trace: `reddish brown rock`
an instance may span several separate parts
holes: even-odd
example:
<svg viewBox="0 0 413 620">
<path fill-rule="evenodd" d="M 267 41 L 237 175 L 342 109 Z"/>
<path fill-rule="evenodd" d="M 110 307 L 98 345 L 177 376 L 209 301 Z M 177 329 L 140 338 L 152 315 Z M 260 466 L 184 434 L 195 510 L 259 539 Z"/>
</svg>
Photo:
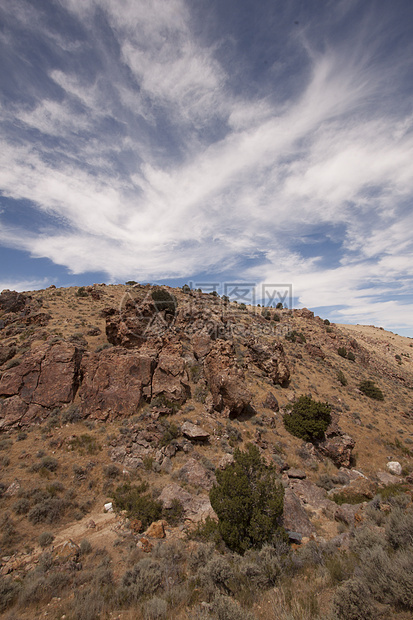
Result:
<svg viewBox="0 0 413 620">
<path fill-rule="evenodd" d="M 251 359 L 254 364 L 264 372 L 265 372 L 274 384 L 287 385 L 290 377 L 290 371 L 286 359 L 282 343 L 276 342 L 271 345 L 263 344 L 254 340 L 248 341 L 248 346 Z"/>
<path fill-rule="evenodd" d="M 352 454 L 352 451 L 355 445 L 355 442 L 353 438 L 339 429 L 337 424 L 333 423 L 327 430 L 325 434 L 325 440 L 319 443 L 317 446 L 318 451 L 324 456 L 330 458 L 337 467 L 350 467 Z"/>
<path fill-rule="evenodd" d="M 0 297 L 0 310 L 6 313 L 14 313 L 22 311 L 25 307 L 27 301 L 29 301 L 32 297 L 17 292 L 6 289 L 1 292 Z"/>
<path fill-rule="evenodd" d="M 113 348 L 97 353 L 85 355 L 81 367 L 83 378 L 79 393 L 81 400 L 81 408 L 84 415 L 103 420 L 123 415 L 133 415 L 137 410 L 143 398 L 145 387 L 150 390 L 153 368 L 156 362 L 156 351 L 144 348 L 136 352 Z"/>
<path fill-rule="evenodd" d="M 205 360 L 204 364 L 205 374 L 212 396 L 213 407 L 218 411 L 226 411 L 230 414 L 236 415 L 241 413 L 248 406 L 251 401 L 252 397 L 250 393 L 243 383 L 244 379 L 244 374 L 236 365 L 234 348 L 231 342 L 219 340 L 214 343 L 213 348 Z"/>
<path fill-rule="evenodd" d="M 12 345 L 0 346 L 0 365 L 1 365 L 15 356 L 17 350 L 15 345 L 14 344 Z"/>
<path fill-rule="evenodd" d="M 144 535 L 149 537 L 151 538 L 155 538 L 160 539 L 165 538 L 165 528 L 166 522 L 163 520 L 159 520 L 161 521 L 152 522 L 148 529 L 145 531 Z"/>
<path fill-rule="evenodd" d="M 185 366 L 185 363 L 182 357 L 182 343 L 170 343 L 163 347 L 159 354 L 158 363 L 153 376 L 152 385 L 152 398 L 162 395 L 168 400 L 171 401 L 183 403 L 190 395 L 189 381 Z"/>
<path fill-rule="evenodd" d="M 197 359 L 202 359 L 206 357 L 210 353 L 213 343 L 209 334 L 201 332 L 193 336 L 191 341 L 192 343 L 194 354 Z"/>
<path fill-rule="evenodd" d="M 306 351 L 313 357 L 318 357 L 322 359 L 326 358 L 325 357 L 325 354 L 319 345 L 318 345 L 307 343 L 305 346 Z"/>
<path fill-rule="evenodd" d="M 80 359 L 80 352 L 75 346 L 61 341 L 51 346 L 45 345 L 24 356 L 20 364 L 6 371 L 0 379 L 0 396 L 6 397 L 1 403 L 0 415 L 3 428 L 15 425 L 19 423 L 29 423 L 44 416 L 43 407 L 50 409 L 72 401 L 77 390 Z"/>
<path fill-rule="evenodd" d="M 279 409 L 279 404 L 277 399 L 273 393 L 269 392 L 264 402 L 263 403 L 263 407 L 270 409 L 275 412 L 280 410 Z"/>
</svg>

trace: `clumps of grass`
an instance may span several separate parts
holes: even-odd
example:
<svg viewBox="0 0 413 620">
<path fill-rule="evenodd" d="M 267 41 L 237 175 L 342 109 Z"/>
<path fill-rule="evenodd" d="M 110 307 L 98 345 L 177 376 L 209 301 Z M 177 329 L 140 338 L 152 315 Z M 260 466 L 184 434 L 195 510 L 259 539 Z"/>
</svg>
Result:
<svg viewBox="0 0 413 620">
<path fill-rule="evenodd" d="M 101 450 L 101 446 L 97 441 L 95 437 L 86 433 L 75 437 L 70 441 L 69 445 L 72 450 L 76 450 L 82 455 L 86 454 L 93 455 L 97 453 Z"/>
<path fill-rule="evenodd" d="M 383 401 L 384 397 L 383 393 L 377 385 L 371 380 L 365 380 L 360 383 L 359 388 L 360 391 L 370 398 L 381 401 Z"/>
<path fill-rule="evenodd" d="M 31 468 L 33 472 L 38 472 L 42 475 L 44 475 L 48 472 L 56 472 L 59 464 L 57 460 L 53 457 L 49 456 L 45 456 L 37 463 L 33 464 Z"/>
<path fill-rule="evenodd" d="M 51 545 L 54 539 L 54 535 L 51 532 L 45 531 L 38 537 L 38 541 L 39 545 L 43 548 L 45 548 Z"/>
<path fill-rule="evenodd" d="M 364 502 L 368 499 L 365 494 L 360 493 L 345 491 L 340 492 L 336 493 L 331 496 L 332 501 L 339 505 L 346 504 L 356 505 Z"/>
<path fill-rule="evenodd" d="M 70 404 L 61 414 L 61 420 L 62 424 L 66 424 L 79 422 L 82 418 L 79 406 L 74 404 Z"/>
<path fill-rule="evenodd" d="M 29 521 L 33 524 L 44 523 L 52 524 L 60 520 L 64 514 L 69 504 L 62 498 L 50 497 L 38 503 L 29 511 L 28 516 Z"/>
</svg>

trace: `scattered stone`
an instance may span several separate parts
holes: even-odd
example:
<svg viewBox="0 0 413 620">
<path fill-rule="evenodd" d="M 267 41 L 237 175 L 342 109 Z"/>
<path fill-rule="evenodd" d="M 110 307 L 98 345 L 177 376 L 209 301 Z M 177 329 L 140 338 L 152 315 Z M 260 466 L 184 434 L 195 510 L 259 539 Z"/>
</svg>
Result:
<svg viewBox="0 0 413 620">
<path fill-rule="evenodd" d="M 151 552 L 153 548 L 153 544 L 150 542 L 145 538 L 141 538 L 138 542 L 137 544 L 137 548 L 142 549 L 142 551 L 146 553 L 150 553 Z"/>
<path fill-rule="evenodd" d="M 325 439 L 321 442 L 317 444 L 317 448 L 322 455 L 330 458 L 337 467 L 344 467 L 349 468 L 351 463 L 352 451 L 355 445 L 355 440 L 350 436 L 342 431 L 334 421 L 328 428 L 325 434 Z"/>
<path fill-rule="evenodd" d="M 274 385 L 279 385 L 283 386 L 287 385 L 290 377 L 290 370 L 287 363 L 286 358 L 282 344 L 278 342 L 271 345 L 263 344 L 252 339 L 247 343 L 250 356 L 253 363 L 261 370 L 265 372 Z"/>
<path fill-rule="evenodd" d="M 302 470 L 301 469 L 291 468 L 286 471 L 288 478 L 299 479 L 305 479 L 306 477 L 306 473 Z"/>
<path fill-rule="evenodd" d="M 12 497 L 17 495 L 21 487 L 20 481 L 16 480 L 15 481 L 11 483 L 4 493 L 4 496 L 8 497 Z"/>
<path fill-rule="evenodd" d="M 206 441 L 210 438 L 210 433 L 209 433 L 199 426 L 188 421 L 186 421 L 181 427 L 182 434 L 186 437 L 193 440 Z"/>
<path fill-rule="evenodd" d="M 390 473 L 396 476 L 400 476 L 402 473 L 402 467 L 400 463 L 396 461 L 391 461 L 386 464 L 387 469 Z"/>
<path fill-rule="evenodd" d="M 129 524 L 131 531 L 137 533 L 141 532 L 142 528 L 142 521 L 138 519 L 131 519 Z"/>
<path fill-rule="evenodd" d="M 151 524 L 144 534 L 149 537 L 152 538 L 160 539 L 165 538 L 166 534 L 165 533 L 165 527 L 166 523 L 163 519 L 159 521 L 153 522 Z"/>
<path fill-rule="evenodd" d="M 107 512 L 113 512 L 113 506 L 112 502 L 109 502 L 104 504 L 104 511 Z"/>
</svg>

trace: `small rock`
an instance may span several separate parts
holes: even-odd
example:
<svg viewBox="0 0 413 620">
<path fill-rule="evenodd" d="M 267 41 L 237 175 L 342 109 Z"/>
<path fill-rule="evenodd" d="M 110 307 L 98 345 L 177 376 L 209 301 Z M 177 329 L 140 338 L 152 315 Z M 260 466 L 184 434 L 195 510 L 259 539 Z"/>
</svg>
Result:
<svg viewBox="0 0 413 620">
<path fill-rule="evenodd" d="M 288 478 L 299 479 L 305 479 L 306 477 L 306 473 L 302 470 L 294 468 L 292 468 L 288 470 L 287 473 Z"/>
<path fill-rule="evenodd" d="M 113 512 L 113 506 L 112 502 L 107 502 L 109 503 L 104 504 L 104 511 L 107 512 Z"/>
<path fill-rule="evenodd" d="M 131 519 L 130 522 L 130 528 L 133 532 L 138 533 L 142 530 L 142 521 L 138 519 Z"/>
<path fill-rule="evenodd" d="M 153 544 L 149 542 L 146 538 L 141 538 L 138 542 L 136 547 L 141 549 L 146 553 L 150 553 L 153 548 Z"/>
<path fill-rule="evenodd" d="M 402 467 L 400 463 L 396 461 L 389 461 L 386 466 L 390 473 L 394 475 L 399 476 L 402 474 Z"/>
<path fill-rule="evenodd" d="M 148 529 L 146 530 L 145 535 L 152 538 L 160 539 L 165 538 L 165 521 L 163 520 L 159 520 L 161 521 L 152 522 Z"/>
</svg>

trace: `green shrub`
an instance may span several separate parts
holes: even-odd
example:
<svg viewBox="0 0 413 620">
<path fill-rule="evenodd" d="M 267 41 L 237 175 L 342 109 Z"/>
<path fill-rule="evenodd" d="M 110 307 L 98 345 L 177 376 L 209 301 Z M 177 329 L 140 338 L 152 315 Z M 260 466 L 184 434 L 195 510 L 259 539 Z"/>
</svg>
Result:
<svg viewBox="0 0 413 620">
<path fill-rule="evenodd" d="M 328 326 L 330 325 L 330 321 L 328 319 L 324 319 L 324 325 Z"/>
<path fill-rule="evenodd" d="M 341 385 L 346 386 L 348 383 L 347 379 L 342 371 L 343 370 L 339 370 L 337 374 L 337 378 Z"/>
<path fill-rule="evenodd" d="M 285 414 L 283 419 L 285 428 L 293 435 L 307 441 L 311 442 L 323 439 L 325 431 L 331 422 L 331 408 L 329 404 L 314 400 L 309 396 L 303 395 L 292 405 L 290 405 L 290 411 Z"/>
<path fill-rule="evenodd" d="M 274 468 L 266 465 L 256 446 L 249 443 L 245 452 L 235 449 L 234 454 L 234 462 L 222 470 L 216 471 L 217 483 L 210 491 L 210 501 L 218 517 L 218 529 L 224 541 L 230 549 L 242 553 L 251 548 L 260 548 L 264 544 L 271 541 L 277 532 L 281 530 L 280 524 L 283 508 L 284 489 L 279 482 Z"/>
<path fill-rule="evenodd" d="M 82 286 L 78 288 L 75 294 L 75 296 L 79 297 L 83 297 L 83 298 L 88 296 L 88 292 L 86 290 L 84 286 Z"/>
<path fill-rule="evenodd" d="M 287 340 L 293 343 L 298 342 L 302 344 L 307 342 L 306 341 L 305 335 L 300 332 L 295 331 L 297 330 L 292 330 L 285 336 L 286 340 Z"/>
<path fill-rule="evenodd" d="M 151 296 L 154 302 L 155 306 L 158 311 L 165 311 L 166 313 L 174 315 L 176 311 L 177 305 L 177 301 L 175 297 L 165 289 L 161 288 L 156 288 L 151 292 Z"/>
<path fill-rule="evenodd" d="M 347 355 L 347 359 L 354 362 L 356 359 L 355 354 L 353 352 L 349 351 Z"/>
<path fill-rule="evenodd" d="M 137 486 L 126 483 L 118 487 L 115 492 L 113 497 L 115 510 L 126 510 L 128 517 L 133 518 L 138 518 L 142 523 L 143 528 L 147 528 L 152 522 L 160 519 L 162 515 L 162 511 L 163 507 L 161 502 L 153 499 L 147 492 L 149 488 L 148 483 L 144 482 Z"/>
<path fill-rule="evenodd" d="M 347 349 L 344 347 L 339 347 L 337 352 L 340 357 L 346 358 L 347 356 Z"/>
<path fill-rule="evenodd" d="M 359 386 L 359 390 L 364 393 L 368 397 L 373 399 L 382 401 L 384 400 L 384 396 L 381 390 L 375 384 L 372 380 L 364 380 Z"/>
<path fill-rule="evenodd" d="M 130 281 L 125 282 L 126 285 L 133 286 L 137 284 L 137 282 L 133 280 L 128 280 Z"/>
<path fill-rule="evenodd" d="M 182 287 L 182 292 L 186 294 L 189 294 L 191 291 L 190 287 L 188 286 L 190 285 L 184 284 Z"/>
</svg>

